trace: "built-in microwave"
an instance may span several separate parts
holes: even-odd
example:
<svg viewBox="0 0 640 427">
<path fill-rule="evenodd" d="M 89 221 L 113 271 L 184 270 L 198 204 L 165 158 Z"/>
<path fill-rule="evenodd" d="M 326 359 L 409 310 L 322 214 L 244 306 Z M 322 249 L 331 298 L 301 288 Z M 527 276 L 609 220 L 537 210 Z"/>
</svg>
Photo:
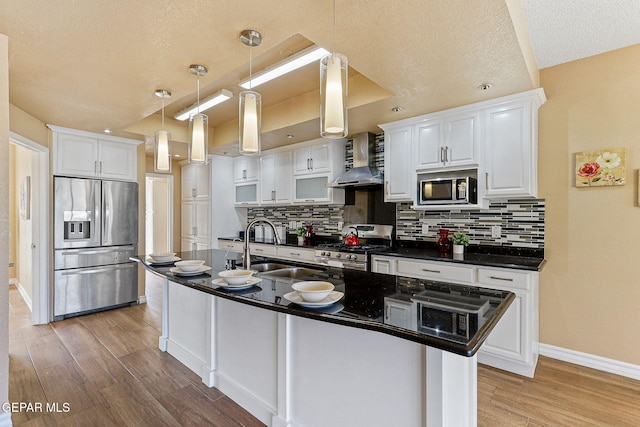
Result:
<svg viewBox="0 0 640 427">
<path fill-rule="evenodd" d="M 454 177 L 423 177 L 419 176 L 417 201 L 418 205 L 453 204 L 473 204 L 477 203 L 477 182 L 476 178 L 470 176 Z"/>
<path fill-rule="evenodd" d="M 446 294 L 441 294 L 440 292 L 424 291 L 411 298 L 417 303 L 417 330 L 426 333 L 436 333 L 445 338 L 468 340 L 474 335 L 484 322 L 484 317 L 490 306 L 489 301 L 477 298 Z"/>
</svg>

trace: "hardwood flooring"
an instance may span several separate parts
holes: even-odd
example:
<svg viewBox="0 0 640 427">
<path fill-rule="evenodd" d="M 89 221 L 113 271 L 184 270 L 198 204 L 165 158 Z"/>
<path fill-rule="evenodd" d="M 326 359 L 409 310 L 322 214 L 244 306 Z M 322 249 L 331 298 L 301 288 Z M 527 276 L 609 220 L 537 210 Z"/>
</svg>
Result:
<svg viewBox="0 0 640 427">
<path fill-rule="evenodd" d="M 147 304 L 78 317 L 42 326 L 31 326 L 31 314 L 15 287 L 10 287 L 10 359 L 9 394 L 11 402 L 58 403 L 60 412 L 13 412 L 12 419 L 14 426 L 223 426 L 264 426 L 260 422 L 218 390 L 206 387 L 198 377 L 171 356 L 158 350 L 158 338 L 160 334 L 162 296 L 159 283 L 154 275 L 147 275 Z M 640 426 L 640 381 L 634 380 L 547 358 L 541 356 L 534 380 L 480 365 L 478 371 L 478 426 Z M 69 410 L 65 412 L 64 402 Z"/>
<path fill-rule="evenodd" d="M 167 353 L 161 352 L 158 347 L 161 325 L 162 286 L 154 275 L 147 275 L 147 304 L 72 318 L 46 325 L 32 326 L 30 312 L 15 287 L 10 286 L 10 348 L 9 397 L 11 402 L 40 403 L 43 410 L 12 412 L 13 426 L 185 426 L 256 427 L 264 425 L 217 389 L 205 387 L 200 378 Z M 46 403 L 58 403 L 58 412 L 46 412 Z"/>
</svg>

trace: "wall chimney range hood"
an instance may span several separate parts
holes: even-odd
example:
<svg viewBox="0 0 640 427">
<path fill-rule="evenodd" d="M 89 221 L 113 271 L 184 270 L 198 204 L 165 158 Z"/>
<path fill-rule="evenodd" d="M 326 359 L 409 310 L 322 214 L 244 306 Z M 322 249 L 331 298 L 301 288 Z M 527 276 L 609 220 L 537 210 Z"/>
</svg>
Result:
<svg viewBox="0 0 640 427">
<path fill-rule="evenodd" d="M 378 185 L 382 185 L 384 180 L 382 171 L 378 170 L 373 164 L 375 153 L 375 136 L 373 133 L 365 132 L 353 136 L 353 167 L 341 175 L 332 182 L 325 185 L 330 188 L 339 188 L 358 187 Z"/>
</svg>

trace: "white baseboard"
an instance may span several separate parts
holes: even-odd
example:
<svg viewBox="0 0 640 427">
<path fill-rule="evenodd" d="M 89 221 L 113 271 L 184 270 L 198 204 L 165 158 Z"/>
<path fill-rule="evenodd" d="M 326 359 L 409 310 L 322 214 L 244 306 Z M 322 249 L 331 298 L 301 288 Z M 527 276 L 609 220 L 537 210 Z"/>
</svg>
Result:
<svg viewBox="0 0 640 427">
<path fill-rule="evenodd" d="M 12 427 L 11 414 L 12 413 L 6 412 L 2 413 L 0 413 L 0 427 Z"/>
<path fill-rule="evenodd" d="M 541 343 L 539 345 L 540 355 L 568 362 L 574 364 L 603 371 L 619 375 L 638 380 L 640 380 L 640 366 L 594 355 Z"/>
<path fill-rule="evenodd" d="M 25 303 L 28 307 L 31 312 L 32 312 L 32 301 L 30 297 L 27 293 L 23 286 L 21 285 L 19 281 L 17 281 L 16 286 Z"/>
<path fill-rule="evenodd" d="M 138 298 L 138 304 L 145 304 L 147 303 L 147 299 L 146 295 L 140 295 Z"/>
</svg>

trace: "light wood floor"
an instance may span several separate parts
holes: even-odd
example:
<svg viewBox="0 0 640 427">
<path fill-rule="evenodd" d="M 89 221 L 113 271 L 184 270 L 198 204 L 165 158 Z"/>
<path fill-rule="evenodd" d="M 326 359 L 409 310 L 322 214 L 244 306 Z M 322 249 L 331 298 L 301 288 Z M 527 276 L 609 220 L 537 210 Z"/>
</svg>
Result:
<svg viewBox="0 0 640 427">
<path fill-rule="evenodd" d="M 15 288 L 10 286 L 10 402 L 58 402 L 62 411 L 64 402 L 69 403 L 70 411 L 66 413 L 25 412 L 13 413 L 12 420 L 15 426 L 207 426 L 259 426 L 263 425 L 218 390 L 206 388 L 198 377 L 169 355 L 158 350 L 161 314 L 161 296 L 159 284 L 147 275 L 147 304 L 78 317 L 42 326 L 30 326 L 30 311 Z M 542 357 L 534 379 L 525 378 L 481 365 L 478 371 L 478 426 L 640 426 L 640 382 L 622 377 Z"/>
</svg>

